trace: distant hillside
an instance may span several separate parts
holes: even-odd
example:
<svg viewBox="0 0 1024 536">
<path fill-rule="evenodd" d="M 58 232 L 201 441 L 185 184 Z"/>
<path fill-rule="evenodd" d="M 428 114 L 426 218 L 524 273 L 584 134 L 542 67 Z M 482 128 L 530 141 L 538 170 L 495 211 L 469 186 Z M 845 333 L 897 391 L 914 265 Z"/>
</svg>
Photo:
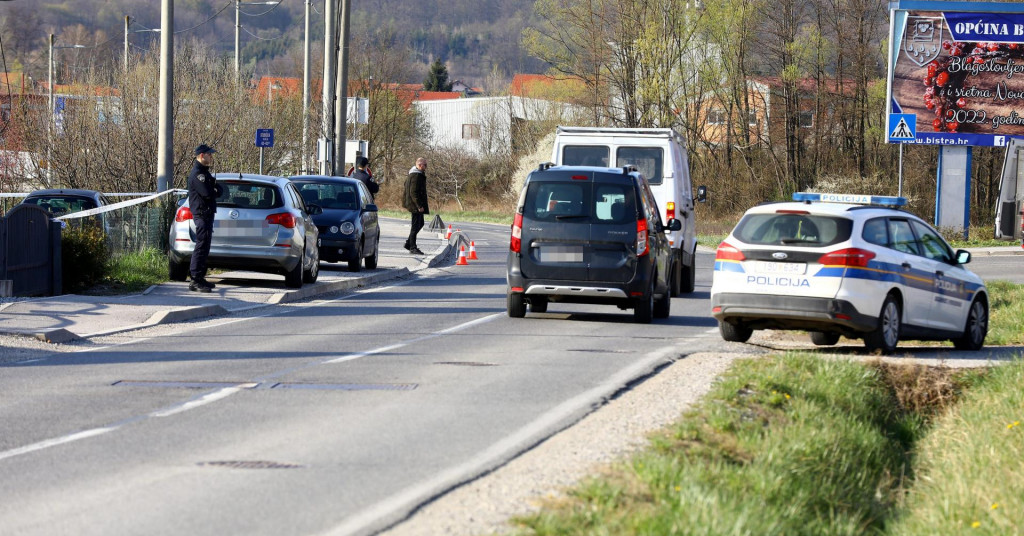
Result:
<svg viewBox="0 0 1024 536">
<path fill-rule="evenodd" d="M 542 72 L 545 66 L 537 60 L 527 57 L 520 47 L 521 30 L 532 20 L 533 0 L 381 0 L 371 7 L 364 2 L 354 3 L 352 17 L 353 53 L 357 53 L 361 36 L 382 28 L 390 28 L 398 37 L 396 46 L 409 47 L 411 66 L 408 83 L 421 82 L 427 71 L 426 66 L 438 56 L 447 62 L 451 78 L 478 85 L 496 68 L 499 76 L 509 79 L 515 72 Z M 0 4 L 0 27 L 8 63 L 21 62 L 29 69 L 45 68 L 46 36 L 52 32 L 65 39 L 86 39 L 120 51 L 123 44 L 125 15 L 130 16 L 132 31 L 159 28 L 161 0 L 65 0 L 61 2 L 17 0 Z M 301 61 L 305 10 L 305 0 L 282 0 L 279 6 L 255 5 L 243 7 L 241 42 L 243 61 L 249 62 L 257 74 L 292 75 L 276 71 Z M 182 43 L 194 38 L 217 48 L 227 56 L 234 56 L 235 0 L 174 0 L 176 39 Z M 311 14 L 315 55 L 322 55 L 324 1 L 314 0 Z M 131 33 L 129 39 L 134 50 L 143 50 L 159 35 L 152 32 Z"/>
</svg>

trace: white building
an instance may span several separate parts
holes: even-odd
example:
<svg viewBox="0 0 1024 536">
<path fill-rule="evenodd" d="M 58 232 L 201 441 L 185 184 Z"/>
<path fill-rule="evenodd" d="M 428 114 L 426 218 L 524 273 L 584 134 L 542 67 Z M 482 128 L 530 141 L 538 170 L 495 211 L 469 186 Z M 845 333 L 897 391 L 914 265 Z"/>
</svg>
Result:
<svg viewBox="0 0 1024 536">
<path fill-rule="evenodd" d="M 414 102 L 420 121 L 424 122 L 430 137 L 427 142 L 432 145 L 464 149 L 478 156 L 498 152 L 507 152 L 513 145 L 517 131 L 530 121 L 558 119 L 567 105 L 543 100 L 514 96 L 486 97 L 423 101 Z"/>
</svg>

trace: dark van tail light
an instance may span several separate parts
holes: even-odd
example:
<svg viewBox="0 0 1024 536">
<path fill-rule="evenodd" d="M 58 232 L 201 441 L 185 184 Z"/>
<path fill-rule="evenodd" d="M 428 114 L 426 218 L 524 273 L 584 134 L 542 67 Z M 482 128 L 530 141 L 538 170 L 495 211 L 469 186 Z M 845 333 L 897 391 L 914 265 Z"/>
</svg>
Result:
<svg viewBox="0 0 1024 536">
<path fill-rule="evenodd" d="M 523 216 L 521 213 L 517 213 L 514 218 L 514 222 L 512 226 L 510 245 L 510 250 L 517 253 L 521 253 L 521 244 L 522 226 Z"/>
<path fill-rule="evenodd" d="M 875 253 L 868 250 L 857 248 L 847 248 L 828 253 L 822 256 L 818 260 L 819 264 L 833 266 L 867 267 L 870 260 L 875 257 Z"/>
<path fill-rule="evenodd" d="M 193 216 L 189 207 L 187 206 L 181 206 L 176 212 L 175 221 L 180 223 L 186 221 L 193 219 Z"/>
<path fill-rule="evenodd" d="M 637 219 L 637 256 L 640 257 L 645 255 L 649 252 L 648 237 L 648 225 L 646 219 Z"/>
<path fill-rule="evenodd" d="M 265 221 L 269 225 L 280 225 L 286 228 L 294 228 L 296 224 L 294 216 L 288 212 L 283 212 L 285 213 L 272 214 L 266 217 Z"/>
<path fill-rule="evenodd" d="M 726 242 L 722 242 L 716 250 L 716 261 L 722 260 L 737 261 L 742 261 L 746 260 L 745 255 L 737 248 Z"/>
</svg>

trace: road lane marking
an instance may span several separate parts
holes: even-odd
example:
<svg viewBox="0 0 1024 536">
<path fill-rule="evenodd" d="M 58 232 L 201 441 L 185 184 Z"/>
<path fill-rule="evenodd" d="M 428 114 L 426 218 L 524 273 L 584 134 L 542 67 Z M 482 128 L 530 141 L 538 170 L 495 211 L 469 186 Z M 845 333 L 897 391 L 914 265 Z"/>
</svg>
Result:
<svg viewBox="0 0 1024 536">
<path fill-rule="evenodd" d="M 112 426 L 87 430 L 64 436 L 41 441 L 36 443 L 0 452 L 0 460 L 6 459 L 60 445 L 100 435 L 117 430 L 121 425 Z"/>
<path fill-rule="evenodd" d="M 219 389 L 182 403 L 138 417 L 128 419 L 117 424 L 75 433 L 0 452 L 0 460 L 10 458 L 93 437 L 117 430 L 127 424 L 148 418 L 166 417 L 178 414 L 223 400 L 245 389 L 252 388 L 250 383 L 241 383 L 236 386 Z M 504 313 L 497 313 L 473 320 L 406 341 L 319 362 L 314 365 L 332 364 L 355 360 L 364 357 L 386 352 L 463 330 L 502 317 Z M 249 320 L 248 318 L 231 321 Z"/>
</svg>

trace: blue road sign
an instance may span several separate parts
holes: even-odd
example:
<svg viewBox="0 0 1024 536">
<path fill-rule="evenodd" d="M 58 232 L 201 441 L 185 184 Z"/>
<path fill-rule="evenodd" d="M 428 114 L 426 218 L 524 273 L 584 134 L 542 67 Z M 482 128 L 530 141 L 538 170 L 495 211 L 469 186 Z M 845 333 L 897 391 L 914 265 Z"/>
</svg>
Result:
<svg viewBox="0 0 1024 536">
<path fill-rule="evenodd" d="M 889 116 L 888 126 L 889 140 L 894 142 L 903 141 L 914 141 L 916 138 L 916 114 L 899 114 L 891 113 Z"/>
<path fill-rule="evenodd" d="M 262 148 L 274 147 L 274 133 L 273 129 L 257 129 L 255 137 L 255 146 Z"/>
</svg>

